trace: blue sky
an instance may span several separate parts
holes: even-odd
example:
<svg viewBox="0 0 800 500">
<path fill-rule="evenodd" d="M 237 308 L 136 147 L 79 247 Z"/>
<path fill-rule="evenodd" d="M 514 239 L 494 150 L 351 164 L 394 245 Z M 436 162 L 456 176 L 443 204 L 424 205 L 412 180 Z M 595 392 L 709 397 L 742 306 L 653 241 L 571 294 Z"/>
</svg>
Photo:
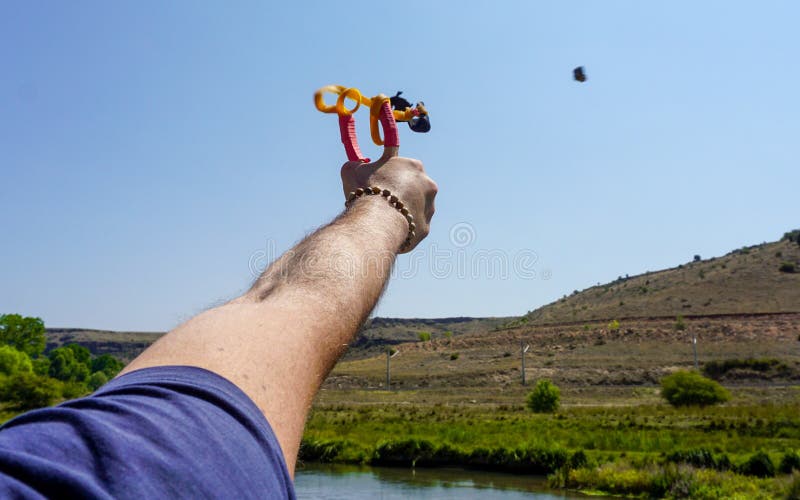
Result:
<svg viewBox="0 0 800 500">
<path fill-rule="evenodd" d="M 745 245 L 778 239 L 784 231 L 799 227 L 797 159 L 800 6 L 795 2 L 464 2 L 374 3 L 228 2 L 11 2 L 0 2 L 0 310 L 42 317 L 49 326 L 161 331 L 245 290 L 267 260 L 337 214 L 342 204 L 338 172 L 344 158 L 334 117 L 314 110 L 312 92 L 329 83 L 356 86 L 369 95 L 402 91 L 410 100 L 424 100 L 431 112 L 432 132 L 418 135 L 401 125 L 401 154 L 420 158 L 440 188 L 432 234 L 413 256 L 400 256 L 397 273 L 376 313 L 384 316 L 419 317 L 517 315 L 593 284 L 689 261 L 695 253 L 708 258 Z M 374 157 L 378 149 L 368 141 L 366 112 L 358 113 L 363 150 Z M 582 85 L 571 80 L 572 68 L 584 65 L 589 79 Z"/>
</svg>

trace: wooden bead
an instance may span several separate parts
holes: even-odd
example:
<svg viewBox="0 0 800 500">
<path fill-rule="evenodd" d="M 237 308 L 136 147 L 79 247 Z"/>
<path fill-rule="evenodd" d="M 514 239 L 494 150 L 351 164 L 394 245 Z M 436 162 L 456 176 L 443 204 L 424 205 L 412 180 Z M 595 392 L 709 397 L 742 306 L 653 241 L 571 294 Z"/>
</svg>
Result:
<svg viewBox="0 0 800 500">
<path fill-rule="evenodd" d="M 413 233 L 416 228 L 416 227 L 415 223 L 411 222 L 409 224 L 409 230 Z"/>
<path fill-rule="evenodd" d="M 402 215 L 407 216 L 409 215 L 409 210 L 407 208 L 403 207 L 400 211 Z"/>
<path fill-rule="evenodd" d="M 406 214 L 405 217 L 408 222 L 411 223 L 414 221 L 414 216 L 409 213 L 410 214 Z"/>
<path fill-rule="evenodd" d="M 370 189 L 372 190 L 372 194 L 379 194 L 381 193 L 381 189 L 379 187 L 375 186 L 374 186 Z"/>
<path fill-rule="evenodd" d="M 397 208 L 399 210 L 403 208 L 404 206 L 404 205 L 401 201 L 397 201 L 395 204 L 395 208 Z"/>
<path fill-rule="evenodd" d="M 355 195 L 358 196 L 360 196 L 364 194 L 364 190 L 361 188 L 357 188 L 355 191 Z"/>
<path fill-rule="evenodd" d="M 384 197 L 388 197 L 392 194 L 391 193 L 388 189 L 384 189 L 382 192 L 382 196 Z"/>
<path fill-rule="evenodd" d="M 389 198 L 390 203 L 396 203 L 398 200 L 397 196 L 393 195 L 392 194 Z"/>
</svg>

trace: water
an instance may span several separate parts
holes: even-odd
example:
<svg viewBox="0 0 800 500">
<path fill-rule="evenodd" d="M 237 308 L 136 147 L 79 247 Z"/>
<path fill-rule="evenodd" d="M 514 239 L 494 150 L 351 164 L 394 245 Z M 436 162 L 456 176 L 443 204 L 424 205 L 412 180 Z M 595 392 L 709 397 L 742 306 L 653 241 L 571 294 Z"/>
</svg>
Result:
<svg viewBox="0 0 800 500">
<path fill-rule="evenodd" d="M 420 498 L 441 499 L 497 499 L 506 500 L 529 499 L 545 500 L 586 498 L 547 490 L 546 478 L 456 469 L 409 469 L 320 464 L 306 464 L 297 470 L 295 484 L 298 498 L 332 500 L 344 499 L 353 500 L 363 499 L 368 500 Z"/>
</svg>

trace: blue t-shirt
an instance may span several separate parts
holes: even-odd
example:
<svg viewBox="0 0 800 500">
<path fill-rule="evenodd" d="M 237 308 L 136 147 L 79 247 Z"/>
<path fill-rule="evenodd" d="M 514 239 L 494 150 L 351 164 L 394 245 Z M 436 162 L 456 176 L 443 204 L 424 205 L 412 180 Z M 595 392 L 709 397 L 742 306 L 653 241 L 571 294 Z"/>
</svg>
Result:
<svg viewBox="0 0 800 500">
<path fill-rule="evenodd" d="M 0 427 L 0 497 L 137 498 L 295 498 L 295 493 L 280 447 L 265 417 L 245 394 L 229 381 L 207 370 L 183 365 L 137 370 L 113 380 L 90 396 L 21 415 Z"/>
</svg>

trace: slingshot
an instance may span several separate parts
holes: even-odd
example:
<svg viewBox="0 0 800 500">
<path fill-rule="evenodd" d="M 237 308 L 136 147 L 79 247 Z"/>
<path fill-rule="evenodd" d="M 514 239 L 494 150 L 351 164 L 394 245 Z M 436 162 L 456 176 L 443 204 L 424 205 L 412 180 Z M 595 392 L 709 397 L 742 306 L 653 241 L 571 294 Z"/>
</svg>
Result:
<svg viewBox="0 0 800 500">
<path fill-rule="evenodd" d="M 421 101 L 412 108 L 409 102 L 400 96 L 401 92 L 390 98 L 382 94 L 369 98 L 365 96 L 356 88 L 348 88 L 337 85 L 329 85 L 318 90 L 314 96 L 315 107 L 323 113 L 334 113 L 338 114 L 341 138 L 349 161 L 358 161 L 366 163 L 371 161 L 361 153 L 356 135 L 354 114 L 362 104 L 370 109 L 370 126 L 371 138 L 376 145 L 384 147 L 383 159 L 397 156 L 399 149 L 399 137 L 397 121 L 408 122 L 411 129 L 416 132 L 426 132 L 431 129 L 427 111 Z M 334 105 L 327 105 L 324 101 L 324 93 L 332 93 L 338 96 Z M 347 108 L 345 102 L 346 98 L 356 103 L 352 108 Z M 378 125 L 379 121 L 383 132 L 383 139 Z"/>
</svg>

